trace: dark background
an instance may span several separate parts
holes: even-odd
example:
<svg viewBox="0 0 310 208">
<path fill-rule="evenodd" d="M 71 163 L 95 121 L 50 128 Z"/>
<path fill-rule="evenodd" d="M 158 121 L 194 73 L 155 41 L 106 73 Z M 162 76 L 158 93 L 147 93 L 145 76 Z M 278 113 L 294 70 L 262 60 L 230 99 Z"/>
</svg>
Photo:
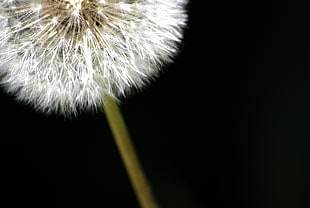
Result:
<svg viewBox="0 0 310 208">
<path fill-rule="evenodd" d="M 203 1 L 193 0 L 189 7 L 190 19 L 181 51 L 174 63 L 168 66 L 165 73 L 141 93 L 129 97 L 123 100 L 122 109 L 139 155 L 157 198 L 162 208 L 202 208 L 243 207 L 247 208 L 310 207 L 309 193 L 310 127 L 310 40 L 309 9 L 306 4 L 300 1 Z M 1 133 L 0 140 L 0 191 L 0 203 L 8 207 L 30 206 L 35 207 L 86 207 L 139 208 L 127 177 L 103 113 L 91 114 L 83 114 L 69 121 L 57 116 L 45 116 L 36 112 L 30 107 L 15 102 L 13 98 L 1 91 L 0 96 Z"/>
</svg>

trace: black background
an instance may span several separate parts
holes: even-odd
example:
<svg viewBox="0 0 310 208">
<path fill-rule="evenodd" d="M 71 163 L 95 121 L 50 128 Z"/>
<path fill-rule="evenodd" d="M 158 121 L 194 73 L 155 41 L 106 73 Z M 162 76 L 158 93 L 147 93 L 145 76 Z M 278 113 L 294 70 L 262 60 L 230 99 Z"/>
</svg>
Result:
<svg viewBox="0 0 310 208">
<path fill-rule="evenodd" d="M 162 208 L 247 207 L 271 207 L 310 207 L 309 192 L 310 128 L 310 69 L 310 37 L 309 14 L 307 4 L 300 1 L 203 1 L 193 0 L 189 7 L 190 20 L 180 54 L 176 57 L 175 62 L 166 68 L 165 73 L 142 92 L 128 97 L 122 101 L 122 109 L 139 155 L 157 198 Z M 1 133 L 0 140 L 0 162 L 1 172 L 0 189 L 2 193 L 0 203 L 10 207 L 28 206 L 37 207 L 114 207 L 137 208 L 138 204 L 130 185 L 103 113 L 91 114 L 83 114 L 70 120 L 54 116 L 46 116 L 36 112 L 30 107 L 16 102 L 2 90 L 0 96 Z"/>
</svg>

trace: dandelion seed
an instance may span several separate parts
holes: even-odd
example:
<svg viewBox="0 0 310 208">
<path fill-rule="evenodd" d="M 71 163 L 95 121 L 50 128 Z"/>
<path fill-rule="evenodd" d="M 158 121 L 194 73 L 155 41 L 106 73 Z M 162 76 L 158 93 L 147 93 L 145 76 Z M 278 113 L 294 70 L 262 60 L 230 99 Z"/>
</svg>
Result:
<svg viewBox="0 0 310 208">
<path fill-rule="evenodd" d="M 171 61 L 177 50 L 178 44 L 182 38 L 182 29 L 186 23 L 187 16 L 184 8 L 188 0 L 0 0 L 0 70 L 1 82 L 9 93 L 15 95 L 17 100 L 31 104 L 37 109 L 46 113 L 56 112 L 66 114 L 74 114 L 81 110 L 97 109 L 103 103 L 107 95 L 115 98 L 126 95 L 133 88 L 141 88 L 152 78 L 158 74 L 161 65 Z"/>
</svg>

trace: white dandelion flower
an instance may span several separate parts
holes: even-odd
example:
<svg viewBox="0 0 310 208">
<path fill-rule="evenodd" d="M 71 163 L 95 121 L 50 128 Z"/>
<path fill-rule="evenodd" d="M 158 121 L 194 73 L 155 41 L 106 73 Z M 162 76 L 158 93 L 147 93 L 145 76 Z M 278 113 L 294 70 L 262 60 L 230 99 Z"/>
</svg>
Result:
<svg viewBox="0 0 310 208">
<path fill-rule="evenodd" d="M 187 16 L 185 10 L 186 0 L 0 0 L 0 69 L 1 83 L 9 93 L 15 95 L 17 100 L 32 104 L 37 109 L 46 113 L 55 112 L 70 114 L 87 109 L 96 109 L 104 103 L 104 99 L 107 95 L 116 98 L 124 95 L 132 88 L 141 88 L 151 78 L 157 75 L 161 65 L 171 61 L 172 57 L 176 54 L 178 44 L 182 38 L 182 28 L 186 25 Z"/>
</svg>

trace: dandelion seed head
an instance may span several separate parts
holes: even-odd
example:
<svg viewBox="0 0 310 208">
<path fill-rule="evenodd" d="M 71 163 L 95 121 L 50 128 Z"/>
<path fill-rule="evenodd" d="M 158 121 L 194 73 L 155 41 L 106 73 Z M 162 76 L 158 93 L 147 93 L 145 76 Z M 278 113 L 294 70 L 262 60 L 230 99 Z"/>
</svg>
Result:
<svg viewBox="0 0 310 208">
<path fill-rule="evenodd" d="M 107 95 L 116 98 L 126 95 L 133 88 L 139 89 L 147 84 L 153 77 L 157 76 L 162 65 L 171 61 L 178 50 L 178 45 L 182 38 L 182 29 L 186 26 L 187 16 L 185 10 L 186 0 L 0 0 L 0 71 L 1 83 L 9 93 L 15 95 L 16 99 L 33 105 L 37 110 L 47 113 L 57 112 L 67 115 L 74 114 L 82 110 L 94 110 L 100 108 L 104 102 Z"/>
</svg>

